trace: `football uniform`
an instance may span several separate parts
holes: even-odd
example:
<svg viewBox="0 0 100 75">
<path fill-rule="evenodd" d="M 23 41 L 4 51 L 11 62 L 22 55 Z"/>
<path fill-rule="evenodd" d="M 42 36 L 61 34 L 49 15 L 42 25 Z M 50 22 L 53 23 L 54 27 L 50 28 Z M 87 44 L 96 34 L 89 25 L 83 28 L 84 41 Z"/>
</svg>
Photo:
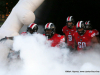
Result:
<svg viewBox="0 0 100 75">
<path fill-rule="evenodd" d="M 67 44 L 68 46 L 72 46 L 73 49 L 74 47 L 74 39 L 73 35 L 76 30 L 76 26 L 75 26 L 71 29 L 70 29 L 66 26 L 64 26 L 62 30 L 63 34 L 64 33 L 67 40 Z"/>
<path fill-rule="evenodd" d="M 90 30 L 86 30 L 85 34 L 83 35 L 79 35 L 77 31 L 73 34 L 75 35 L 73 35 L 77 44 L 77 50 L 80 51 L 82 49 L 91 45 L 91 41 L 92 37 L 96 36 L 95 35 L 95 32 Z"/>
<path fill-rule="evenodd" d="M 100 35 L 99 34 L 99 31 L 95 29 L 92 30 L 94 31 L 96 36 Z"/>
<path fill-rule="evenodd" d="M 63 35 L 55 34 L 49 39 L 48 40 L 52 41 L 51 45 L 52 47 L 59 46 L 60 43 L 65 41 L 65 39 Z M 44 33 L 43 35 L 45 35 Z"/>
</svg>

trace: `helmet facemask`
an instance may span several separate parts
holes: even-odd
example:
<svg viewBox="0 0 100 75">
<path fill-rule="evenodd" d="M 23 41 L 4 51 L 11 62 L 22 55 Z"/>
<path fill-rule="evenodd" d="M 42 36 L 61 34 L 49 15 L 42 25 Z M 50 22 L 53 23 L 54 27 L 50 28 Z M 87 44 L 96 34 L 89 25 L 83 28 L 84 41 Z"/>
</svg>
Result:
<svg viewBox="0 0 100 75">
<path fill-rule="evenodd" d="M 67 22 L 67 27 L 70 29 L 72 29 L 74 25 L 73 22 Z"/>
<path fill-rule="evenodd" d="M 33 34 L 34 31 L 30 28 L 27 28 L 27 32 L 31 34 Z"/>
<path fill-rule="evenodd" d="M 45 36 L 49 37 L 47 38 L 50 39 L 54 34 L 54 30 L 52 29 L 45 29 Z"/>
<path fill-rule="evenodd" d="M 84 28 L 77 28 L 77 31 L 79 35 L 83 35 L 85 32 Z"/>
</svg>

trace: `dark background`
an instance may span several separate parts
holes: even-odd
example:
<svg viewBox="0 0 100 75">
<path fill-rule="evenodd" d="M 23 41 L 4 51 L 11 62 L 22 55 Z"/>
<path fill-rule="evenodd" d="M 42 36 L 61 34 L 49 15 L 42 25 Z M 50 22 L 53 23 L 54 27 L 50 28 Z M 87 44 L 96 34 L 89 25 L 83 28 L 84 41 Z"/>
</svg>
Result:
<svg viewBox="0 0 100 75">
<path fill-rule="evenodd" d="M 100 12 L 100 1 L 98 0 L 47 0 L 34 12 L 37 13 L 35 12 L 40 12 L 40 14 L 36 14 L 36 18 L 35 23 L 44 25 L 48 22 L 53 22 L 56 26 L 57 31 L 56 32 L 60 34 L 62 34 L 62 27 L 65 26 L 66 22 L 67 15 L 68 16 L 73 16 L 75 20 L 76 24 L 77 22 L 77 21 L 81 20 L 85 21 L 90 20 L 93 26 L 93 28 L 97 29 L 100 33 L 100 14 L 99 16 Z M 7 11 L 5 10 L 4 12 L 5 7 L 8 7 L 10 12 L 11 10 L 18 1 L 19 0 L 1 0 L 0 2 L 0 7 L 1 5 L 3 6 L 1 7 L 0 8 L 0 11 L 1 9 L 0 14 L 2 10 L 3 12 L 3 13 Z M 8 2 L 8 5 L 4 5 L 4 3 L 1 3 L 1 1 L 5 2 L 4 1 Z"/>
</svg>

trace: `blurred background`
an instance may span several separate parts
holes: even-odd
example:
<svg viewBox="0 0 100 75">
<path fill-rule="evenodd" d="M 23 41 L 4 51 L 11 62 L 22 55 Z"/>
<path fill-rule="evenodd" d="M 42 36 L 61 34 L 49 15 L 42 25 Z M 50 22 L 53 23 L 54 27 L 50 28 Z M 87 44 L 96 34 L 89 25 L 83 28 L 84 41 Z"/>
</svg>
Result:
<svg viewBox="0 0 100 75">
<path fill-rule="evenodd" d="M 100 33 L 100 24 L 99 26 L 100 20 L 100 1 L 98 0 L 45 0 L 43 4 L 35 11 L 36 18 L 35 23 L 39 24 L 37 25 L 43 26 L 48 22 L 53 22 L 56 26 L 56 31 L 58 34 L 62 34 L 62 27 L 66 25 L 66 20 L 67 16 L 73 16 L 76 22 L 80 20 L 86 21 L 89 20 L 92 22 L 93 28 L 97 29 Z M 12 9 L 17 3 L 20 0 L 0 0 L 0 25 L 4 24 L 3 23 L 9 15 Z"/>
</svg>

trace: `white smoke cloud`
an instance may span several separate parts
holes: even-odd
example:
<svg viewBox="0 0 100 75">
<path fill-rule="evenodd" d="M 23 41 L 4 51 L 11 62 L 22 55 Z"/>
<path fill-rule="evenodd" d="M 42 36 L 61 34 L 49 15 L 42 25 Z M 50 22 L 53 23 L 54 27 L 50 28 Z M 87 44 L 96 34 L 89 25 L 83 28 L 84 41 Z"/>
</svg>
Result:
<svg viewBox="0 0 100 75">
<path fill-rule="evenodd" d="M 1 43 L 0 44 L 0 75 L 100 75 L 100 72 L 91 72 L 94 71 L 100 71 L 100 54 L 98 50 L 94 51 L 76 52 L 75 53 L 69 52 L 69 49 L 66 49 L 62 48 L 62 49 L 55 47 L 50 47 L 50 43 L 52 42 L 48 42 L 44 36 L 40 34 L 35 34 L 31 35 L 21 36 L 17 36 L 14 38 L 13 49 L 13 50 L 18 51 L 20 50 L 20 57 L 21 59 L 10 60 L 10 61 L 6 58 L 9 52 L 9 47 Z M 64 72 L 67 71 L 92 71 L 90 72 L 72 72 Z"/>
</svg>

